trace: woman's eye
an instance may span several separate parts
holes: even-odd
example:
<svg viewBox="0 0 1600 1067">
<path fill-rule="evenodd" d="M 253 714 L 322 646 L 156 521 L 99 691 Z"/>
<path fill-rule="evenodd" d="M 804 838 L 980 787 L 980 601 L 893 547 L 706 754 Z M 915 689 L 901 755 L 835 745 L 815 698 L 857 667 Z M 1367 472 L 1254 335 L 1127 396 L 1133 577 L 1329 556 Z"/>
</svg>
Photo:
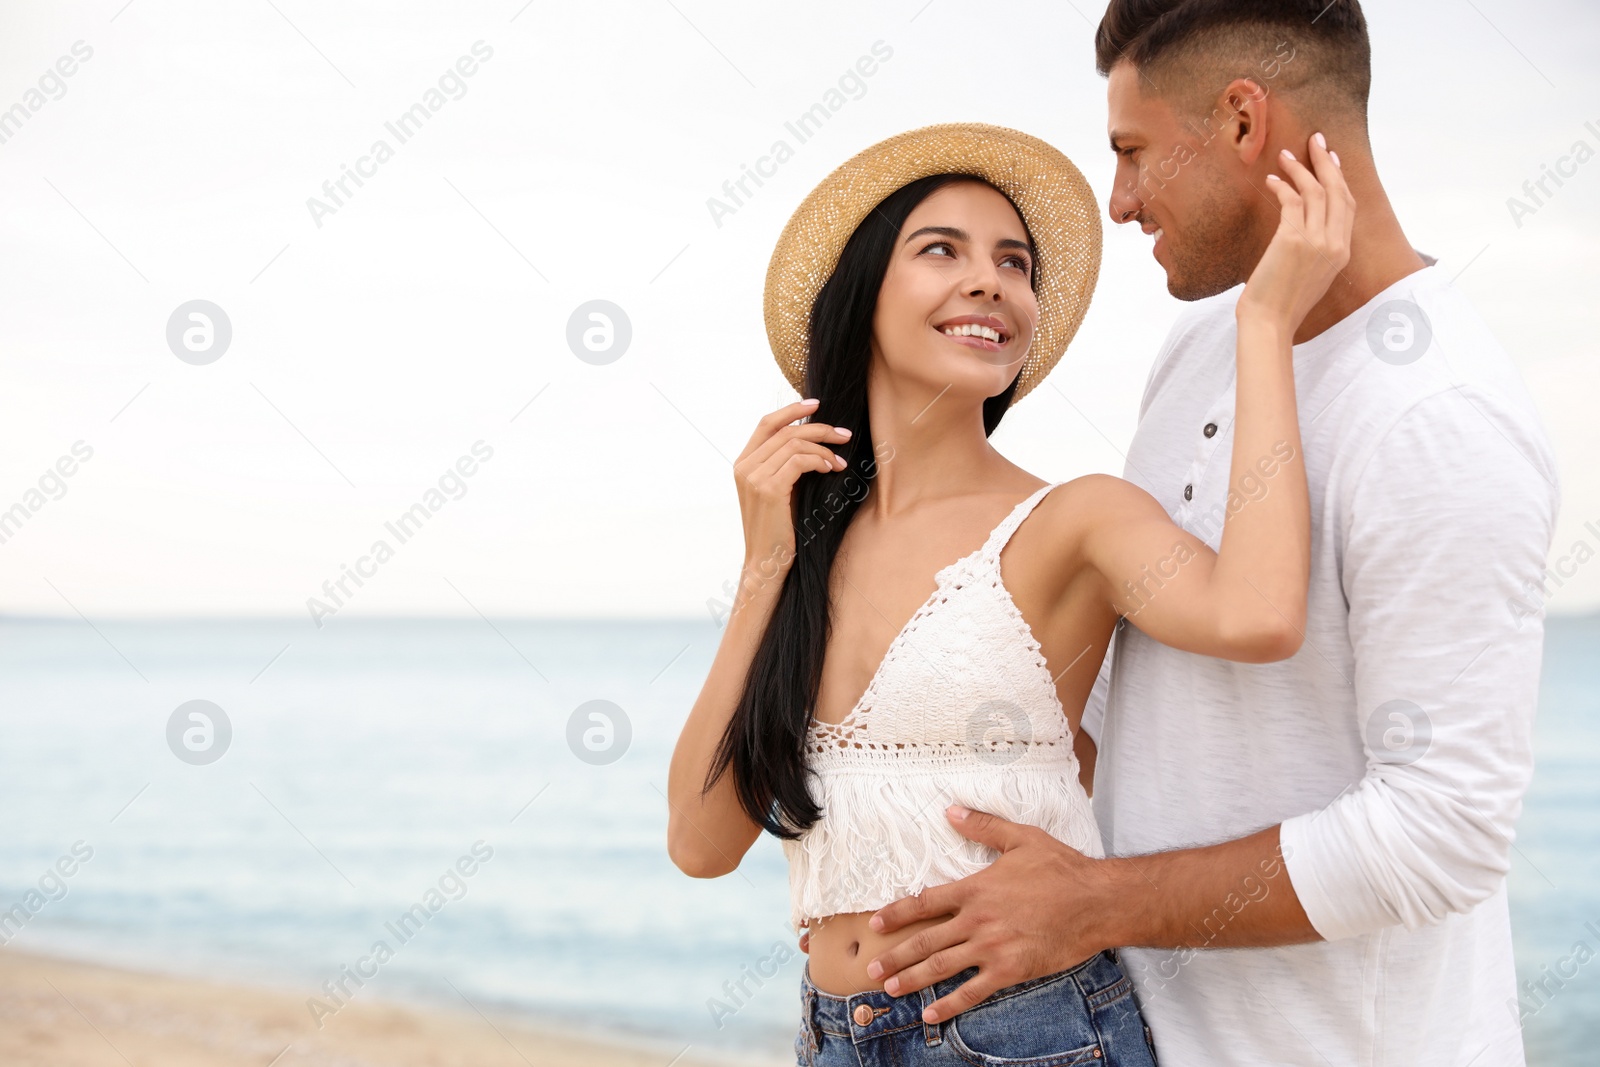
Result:
<svg viewBox="0 0 1600 1067">
<path fill-rule="evenodd" d="M 953 258 L 956 254 L 952 245 L 944 240 L 931 243 L 923 248 L 919 254 L 934 254 L 941 258 Z M 1002 260 L 1002 265 L 1011 265 L 1021 270 L 1026 274 L 1030 272 L 1031 267 L 1030 262 L 1024 255 L 1011 255 Z"/>
</svg>

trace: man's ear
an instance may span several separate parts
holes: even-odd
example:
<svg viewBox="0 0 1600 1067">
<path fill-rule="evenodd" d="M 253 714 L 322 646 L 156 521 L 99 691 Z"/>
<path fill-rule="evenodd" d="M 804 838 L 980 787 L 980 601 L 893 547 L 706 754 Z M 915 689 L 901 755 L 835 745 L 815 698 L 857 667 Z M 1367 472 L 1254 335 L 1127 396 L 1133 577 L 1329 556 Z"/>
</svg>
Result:
<svg viewBox="0 0 1600 1067">
<path fill-rule="evenodd" d="M 1224 89 L 1219 100 L 1219 108 L 1232 117 L 1228 127 L 1227 146 L 1245 167 L 1252 167 L 1266 150 L 1271 130 L 1272 109 L 1269 104 L 1267 91 L 1253 79 L 1237 78 Z"/>
</svg>

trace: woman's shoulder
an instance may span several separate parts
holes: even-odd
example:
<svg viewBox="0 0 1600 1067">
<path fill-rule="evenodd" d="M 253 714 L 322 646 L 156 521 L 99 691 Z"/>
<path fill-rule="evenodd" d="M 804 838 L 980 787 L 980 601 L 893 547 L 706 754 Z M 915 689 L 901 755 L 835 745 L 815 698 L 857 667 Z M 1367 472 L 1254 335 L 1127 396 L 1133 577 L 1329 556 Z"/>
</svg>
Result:
<svg viewBox="0 0 1600 1067">
<path fill-rule="evenodd" d="M 1093 531 L 1131 520 L 1168 516 L 1159 502 L 1144 489 L 1125 479 L 1108 474 L 1093 473 L 1056 484 L 1036 508 L 1041 526 L 1047 527 L 1057 545 L 1079 543 Z"/>
<path fill-rule="evenodd" d="M 1052 514 L 1063 522 L 1075 518 L 1080 519 L 1106 509 L 1143 508 L 1150 505 L 1161 506 L 1146 490 L 1123 478 L 1103 473 L 1092 473 L 1056 484 L 1041 503 L 1041 511 L 1048 505 Z"/>
<path fill-rule="evenodd" d="M 1008 556 L 1007 585 L 1014 590 L 1029 591 L 1043 604 L 1056 604 L 1089 568 L 1094 553 L 1091 538 L 1124 524 L 1131 509 L 1137 508 L 1137 495 L 1149 496 L 1136 486 L 1120 478 L 1104 474 L 1090 474 L 1060 482 L 1044 482 L 1051 487 L 1016 530 Z"/>
</svg>

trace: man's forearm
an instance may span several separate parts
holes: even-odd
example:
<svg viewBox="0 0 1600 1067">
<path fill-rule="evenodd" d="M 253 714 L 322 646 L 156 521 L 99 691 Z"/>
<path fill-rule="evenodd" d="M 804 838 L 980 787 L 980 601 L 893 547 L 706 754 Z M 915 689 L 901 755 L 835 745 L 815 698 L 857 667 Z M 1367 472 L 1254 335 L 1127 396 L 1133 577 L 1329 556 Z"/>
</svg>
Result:
<svg viewBox="0 0 1600 1067">
<path fill-rule="evenodd" d="M 1272 826 L 1249 836 L 1216 845 L 1101 861 L 1101 897 L 1094 911 L 1104 947 L 1134 946 L 1160 948 L 1265 947 L 1321 940 L 1293 889 L 1279 845 L 1279 826 Z"/>
</svg>

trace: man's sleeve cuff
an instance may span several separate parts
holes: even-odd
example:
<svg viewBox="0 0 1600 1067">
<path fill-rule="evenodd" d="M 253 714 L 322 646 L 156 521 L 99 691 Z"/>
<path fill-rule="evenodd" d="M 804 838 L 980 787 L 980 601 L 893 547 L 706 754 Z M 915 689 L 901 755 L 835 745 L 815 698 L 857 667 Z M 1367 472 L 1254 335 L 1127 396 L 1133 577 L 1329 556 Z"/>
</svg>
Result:
<svg viewBox="0 0 1600 1067">
<path fill-rule="evenodd" d="M 1362 868 L 1357 858 L 1348 854 L 1347 842 L 1337 832 L 1334 808 L 1294 816 L 1280 825 L 1280 848 L 1288 876 L 1301 905 L 1314 929 L 1328 942 L 1363 934 L 1391 924 L 1380 903 L 1372 899 L 1360 873 Z"/>
</svg>

